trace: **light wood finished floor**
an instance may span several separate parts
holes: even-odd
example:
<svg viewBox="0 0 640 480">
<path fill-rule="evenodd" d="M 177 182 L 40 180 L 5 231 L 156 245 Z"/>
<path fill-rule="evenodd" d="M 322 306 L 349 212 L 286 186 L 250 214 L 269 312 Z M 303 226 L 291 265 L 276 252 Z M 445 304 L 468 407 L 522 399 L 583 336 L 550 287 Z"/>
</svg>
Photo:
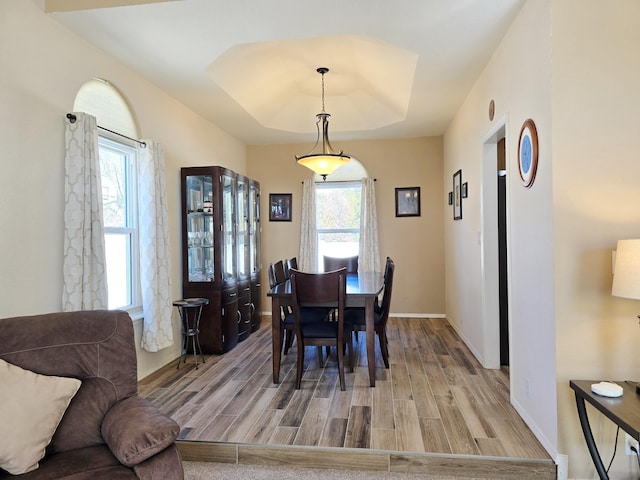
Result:
<svg viewBox="0 0 640 480">
<path fill-rule="evenodd" d="M 200 460 L 214 449 L 218 455 L 237 462 L 244 453 L 246 463 L 257 461 L 283 463 L 285 457 L 298 466 L 316 455 L 315 463 L 334 464 L 343 452 L 366 454 L 352 468 L 393 469 L 393 460 L 403 459 L 396 470 L 411 471 L 411 465 L 422 467 L 452 459 L 454 463 L 467 458 L 475 475 L 486 470 L 493 475 L 499 471 L 491 460 L 511 460 L 513 465 L 525 465 L 519 473 L 508 472 L 494 478 L 555 478 L 555 466 L 545 451 L 510 404 L 508 370 L 484 370 L 445 319 L 390 318 L 388 326 L 390 369 L 385 369 L 376 343 L 376 387 L 369 387 L 363 331 L 354 345 L 355 368 L 353 374 L 346 370 L 346 391 L 340 391 L 334 350 L 321 368 L 315 348 L 307 348 L 302 388 L 295 391 L 295 345 L 282 360 L 281 384 L 272 383 L 270 317 L 264 317 L 261 329 L 226 355 L 207 357 L 197 370 L 193 368 L 193 355 L 177 371 L 175 362 L 141 381 L 140 393 L 181 424 L 181 453 L 190 459 Z M 378 463 L 370 454 L 383 454 Z"/>
</svg>

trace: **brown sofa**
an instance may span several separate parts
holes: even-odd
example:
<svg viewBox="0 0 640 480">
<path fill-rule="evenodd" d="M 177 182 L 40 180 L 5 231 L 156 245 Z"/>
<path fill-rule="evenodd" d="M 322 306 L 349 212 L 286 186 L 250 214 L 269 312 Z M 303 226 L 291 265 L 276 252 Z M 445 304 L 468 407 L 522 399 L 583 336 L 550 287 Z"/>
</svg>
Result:
<svg viewBox="0 0 640 480">
<path fill-rule="evenodd" d="M 94 480 L 145 479 L 180 480 L 184 478 L 182 463 L 175 442 L 180 428 L 174 421 L 137 394 L 137 368 L 132 321 L 127 313 L 119 311 L 86 311 L 0 319 L 0 359 L 27 370 L 49 376 L 80 378 L 82 384 L 69 404 L 37 469 L 21 475 L 12 475 L 0 468 L 0 479 L 53 479 Z"/>
</svg>

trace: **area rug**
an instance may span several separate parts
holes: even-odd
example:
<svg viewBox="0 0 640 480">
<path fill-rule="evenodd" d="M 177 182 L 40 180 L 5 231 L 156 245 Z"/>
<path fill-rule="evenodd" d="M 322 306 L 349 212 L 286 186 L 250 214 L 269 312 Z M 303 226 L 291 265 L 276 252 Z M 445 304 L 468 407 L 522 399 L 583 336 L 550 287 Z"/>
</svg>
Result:
<svg viewBox="0 0 640 480">
<path fill-rule="evenodd" d="M 222 463 L 184 461 L 185 480 L 270 480 L 274 479 L 283 480 L 298 480 L 302 478 L 306 480 L 341 480 L 345 479 L 354 480 L 492 480 L 486 478 L 430 475 L 426 474 L 344 470 L 318 469 L 282 466 L 245 465 Z"/>
</svg>

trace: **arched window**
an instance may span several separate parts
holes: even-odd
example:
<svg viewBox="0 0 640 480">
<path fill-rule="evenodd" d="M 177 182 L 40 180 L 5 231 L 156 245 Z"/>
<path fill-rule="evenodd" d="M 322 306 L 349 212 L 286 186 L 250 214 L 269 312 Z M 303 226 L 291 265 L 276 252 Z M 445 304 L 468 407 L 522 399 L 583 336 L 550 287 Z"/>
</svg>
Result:
<svg viewBox="0 0 640 480">
<path fill-rule="evenodd" d="M 105 128 L 133 138 L 138 138 L 139 134 L 134 116 L 127 102 L 123 96 L 112 84 L 105 80 L 97 78 L 94 78 L 84 83 L 80 88 L 74 100 L 73 111 L 83 112 L 88 113 L 96 117 L 98 125 Z"/>
<path fill-rule="evenodd" d="M 125 99 L 116 88 L 107 81 L 100 79 L 91 79 L 81 86 L 74 101 L 73 111 L 87 113 L 95 116 L 99 127 L 98 132 L 99 138 L 98 143 L 102 193 L 108 292 L 108 308 L 113 309 L 125 309 L 133 313 L 141 310 L 142 304 L 139 275 L 139 254 L 137 204 L 137 152 L 135 142 L 124 137 L 137 138 L 139 134 L 134 117 Z"/>
</svg>

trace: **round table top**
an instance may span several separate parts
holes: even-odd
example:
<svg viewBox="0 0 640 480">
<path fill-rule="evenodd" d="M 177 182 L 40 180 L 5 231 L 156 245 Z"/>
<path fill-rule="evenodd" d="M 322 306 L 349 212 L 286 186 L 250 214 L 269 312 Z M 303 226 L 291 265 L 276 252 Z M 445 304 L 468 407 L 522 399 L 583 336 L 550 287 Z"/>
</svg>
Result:
<svg viewBox="0 0 640 480">
<path fill-rule="evenodd" d="M 209 300 L 205 298 L 188 298 L 184 299 L 173 301 L 173 306 L 186 307 L 193 307 L 207 305 L 209 302 Z"/>
</svg>

